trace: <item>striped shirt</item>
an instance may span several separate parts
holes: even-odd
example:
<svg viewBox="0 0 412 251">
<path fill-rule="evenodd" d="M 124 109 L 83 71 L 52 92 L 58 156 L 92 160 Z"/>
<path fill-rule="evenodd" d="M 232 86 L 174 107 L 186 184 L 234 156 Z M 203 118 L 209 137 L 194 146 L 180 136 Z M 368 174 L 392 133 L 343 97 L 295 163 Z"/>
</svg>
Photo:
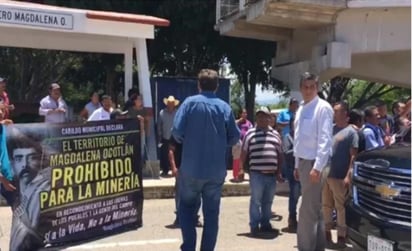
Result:
<svg viewBox="0 0 412 251">
<path fill-rule="evenodd" d="M 242 150 L 247 153 L 247 158 L 249 162 L 249 166 L 251 171 L 273 171 L 277 170 L 279 158 L 281 158 L 282 152 L 281 145 L 281 141 L 279 133 L 275 130 L 271 128 L 266 131 L 260 129 L 254 128 L 250 128 L 246 134 L 243 143 Z"/>
</svg>

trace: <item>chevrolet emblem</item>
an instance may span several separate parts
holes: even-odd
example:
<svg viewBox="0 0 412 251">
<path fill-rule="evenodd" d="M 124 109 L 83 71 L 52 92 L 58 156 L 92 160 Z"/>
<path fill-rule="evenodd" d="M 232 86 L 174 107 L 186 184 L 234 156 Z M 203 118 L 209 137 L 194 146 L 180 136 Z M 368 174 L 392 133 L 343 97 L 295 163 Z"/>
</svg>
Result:
<svg viewBox="0 0 412 251">
<path fill-rule="evenodd" d="M 398 189 L 394 188 L 389 185 L 376 185 L 375 187 L 375 191 L 379 193 L 383 198 L 391 198 L 395 196 L 398 196 L 400 193 L 401 192 L 400 189 Z"/>
</svg>

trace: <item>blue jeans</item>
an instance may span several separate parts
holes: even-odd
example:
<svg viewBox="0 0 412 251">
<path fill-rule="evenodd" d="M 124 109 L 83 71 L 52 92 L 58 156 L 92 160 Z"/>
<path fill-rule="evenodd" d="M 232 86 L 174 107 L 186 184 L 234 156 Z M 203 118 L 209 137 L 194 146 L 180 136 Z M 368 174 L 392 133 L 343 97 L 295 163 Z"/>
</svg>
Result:
<svg viewBox="0 0 412 251">
<path fill-rule="evenodd" d="M 249 211 L 250 223 L 249 223 L 251 228 L 256 228 L 260 226 L 263 227 L 270 227 L 271 212 L 271 208 L 275 193 L 276 189 L 276 179 L 275 175 L 263 174 L 259 172 L 254 171 L 250 171 L 250 188 L 251 192 L 250 205 Z"/>
<path fill-rule="evenodd" d="M 218 233 L 218 221 L 222 188 L 224 180 L 209 180 L 197 179 L 189 177 L 184 177 L 181 172 L 177 182 L 179 183 L 178 192 L 180 197 L 178 213 L 179 217 L 183 240 L 183 244 L 181 246 L 181 251 L 195 251 L 196 245 L 196 233 L 197 215 L 200 198 L 202 199 L 202 207 L 204 219 L 204 224 L 200 251 L 213 251 L 215 247 Z"/>
<path fill-rule="evenodd" d="M 292 166 L 288 165 L 285 171 L 286 171 L 286 177 L 288 181 L 289 185 L 289 203 L 288 207 L 289 213 L 289 219 L 296 220 L 297 210 L 297 206 L 298 200 L 301 194 L 301 189 L 300 182 L 295 180 L 294 175 L 294 166 Z"/>
<path fill-rule="evenodd" d="M 179 191 L 179 183 L 178 181 L 179 177 L 178 175 L 176 179 L 175 177 L 175 200 L 176 218 L 177 222 L 180 224 L 178 211 L 179 211 L 180 200 Z M 195 211 L 199 211 L 201 204 L 201 199 L 199 195 L 198 205 L 197 203 L 197 210 Z M 197 218 L 197 222 L 199 219 L 199 215 Z"/>
</svg>

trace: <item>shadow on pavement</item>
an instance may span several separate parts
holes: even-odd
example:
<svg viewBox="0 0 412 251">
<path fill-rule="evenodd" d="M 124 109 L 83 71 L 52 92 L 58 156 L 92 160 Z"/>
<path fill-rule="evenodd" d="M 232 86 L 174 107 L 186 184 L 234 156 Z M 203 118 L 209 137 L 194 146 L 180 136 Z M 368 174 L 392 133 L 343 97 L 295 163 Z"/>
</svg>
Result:
<svg viewBox="0 0 412 251">
<path fill-rule="evenodd" d="M 170 229 L 180 229 L 180 225 L 174 224 L 168 224 L 170 225 L 166 225 L 165 228 Z"/>
<path fill-rule="evenodd" d="M 260 232 L 254 235 L 249 232 L 247 233 L 240 233 L 236 235 L 238 236 L 242 236 L 255 239 L 266 239 L 264 240 L 274 239 L 278 237 L 279 235 L 283 235 L 279 232 L 280 231 L 276 229 L 276 231 L 272 232 Z"/>
<path fill-rule="evenodd" d="M 297 233 L 297 229 L 296 228 L 292 228 L 287 227 L 283 228 L 280 230 L 285 233 Z"/>
</svg>

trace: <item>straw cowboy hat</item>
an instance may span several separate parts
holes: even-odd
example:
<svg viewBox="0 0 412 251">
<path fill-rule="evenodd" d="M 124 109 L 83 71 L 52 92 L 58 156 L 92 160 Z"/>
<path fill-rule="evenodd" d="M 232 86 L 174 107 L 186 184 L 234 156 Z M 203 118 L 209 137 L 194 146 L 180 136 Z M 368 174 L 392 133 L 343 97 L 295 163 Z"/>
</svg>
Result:
<svg viewBox="0 0 412 251">
<path fill-rule="evenodd" d="M 176 97 L 172 96 L 167 97 L 169 98 L 164 98 L 163 101 L 166 106 L 169 102 L 174 102 L 175 106 L 176 106 L 181 102 L 178 100 L 174 98 Z"/>
</svg>

